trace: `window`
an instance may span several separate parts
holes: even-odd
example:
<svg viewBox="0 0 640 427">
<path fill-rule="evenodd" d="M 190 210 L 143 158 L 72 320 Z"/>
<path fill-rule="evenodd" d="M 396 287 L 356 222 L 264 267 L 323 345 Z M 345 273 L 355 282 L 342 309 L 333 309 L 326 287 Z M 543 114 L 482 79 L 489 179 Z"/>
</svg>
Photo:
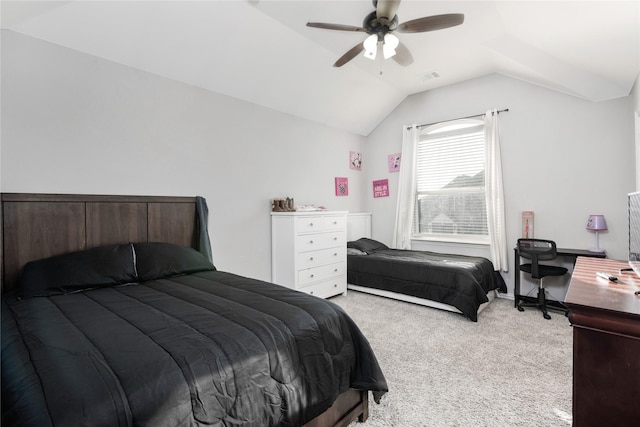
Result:
<svg viewBox="0 0 640 427">
<path fill-rule="evenodd" d="M 489 243 L 488 235 L 485 190 L 485 157 L 484 124 L 483 120 L 465 119 L 433 125 L 421 130 L 416 153 L 416 200 L 414 216 L 414 237 L 462 242 Z"/>
</svg>

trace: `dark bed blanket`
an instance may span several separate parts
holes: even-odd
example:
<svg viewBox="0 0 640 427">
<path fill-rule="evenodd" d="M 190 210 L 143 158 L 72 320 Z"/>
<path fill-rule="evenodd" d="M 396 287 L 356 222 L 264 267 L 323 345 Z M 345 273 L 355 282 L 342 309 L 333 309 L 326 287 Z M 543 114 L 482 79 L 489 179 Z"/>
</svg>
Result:
<svg viewBox="0 0 640 427">
<path fill-rule="evenodd" d="M 2 306 L 2 426 L 200 426 L 298 426 L 312 419 L 327 409 L 339 394 L 350 388 L 373 390 L 377 401 L 387 388 L 385 380 L 369 344 L 352 320 L 334 303 L 268 283 L 218 271 L 208 271 L 183 276 L 54 296 L 19 299 L 3 295 Z"/>
<path fill-rule="evenodd" d="M 348 255 L 347 282 L 351 284 L 394 292 L 448 304 L 458 309 L 472 321 L 477 321 L 477 310 L 482 303 L 488 302 L 487 293 L 492 290 L 499 289 L 500 285 L 496 279 L 493 264 L 485 258 L 430 252 L 382 248 L 373 250 L 369 254 L 355 255 Z"/>
</svg>

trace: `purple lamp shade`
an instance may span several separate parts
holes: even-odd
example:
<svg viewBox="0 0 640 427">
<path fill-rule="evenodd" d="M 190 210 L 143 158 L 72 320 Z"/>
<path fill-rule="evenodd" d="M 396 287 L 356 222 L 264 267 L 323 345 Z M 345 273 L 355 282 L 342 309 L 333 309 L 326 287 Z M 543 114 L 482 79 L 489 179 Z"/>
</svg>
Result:
<svg viewBox="0 0 640 427">
<path fill-rule="evenodd" d="M 604 215 L 590 215 L 587 224 L 586 228 L 587 230 L 596 231 L 606 230 L 608 229 Z"/>
<path fill-rule="evenodd" d="M 591 231 L 595 231 L 596 246 L 593 248 L 588 249 L 593 252 L 604 252 L 604 250 L 599 247 L 599 231 L 608 230 L 604 215 L 593 215 L 593 214 L 589 216 L 587 224 L 586 229 Z"/>
</svg>

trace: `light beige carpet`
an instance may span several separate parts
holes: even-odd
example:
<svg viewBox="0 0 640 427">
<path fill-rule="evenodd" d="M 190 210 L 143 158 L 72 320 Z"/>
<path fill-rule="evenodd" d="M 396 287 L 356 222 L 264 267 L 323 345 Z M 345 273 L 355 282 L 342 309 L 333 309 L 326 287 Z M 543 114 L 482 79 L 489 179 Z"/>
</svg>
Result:
<svg viewBox="0 0 640 427">
<path fill-rule="evenodd" d="M 480 314 L 477 324 L 466 319 L 462 315 L 356 292 L 350 290 L 347 295 L 331 299 L 349 313 L 371 343 L 386 378 L 390 390 L 379 406 L 371 400 L 369 420 L 364 424 L 352 423 L 353 427 L 474 426 L 542 426 L 557 427 L 571 425 L 572 367 L 572 328 L 564 314 L 550 312 L 552 319 L 546 321 L 538 310 L 530 309 L 522 313 L 515 309 L 511 300 L 496 299 Z"/>
</svg>

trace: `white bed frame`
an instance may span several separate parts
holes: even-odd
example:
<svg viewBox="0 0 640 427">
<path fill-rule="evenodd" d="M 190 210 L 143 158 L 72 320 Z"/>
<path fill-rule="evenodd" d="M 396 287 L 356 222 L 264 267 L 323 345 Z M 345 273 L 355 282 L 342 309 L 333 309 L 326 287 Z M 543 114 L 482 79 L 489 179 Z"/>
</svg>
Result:
<svg viewBox="0 0 640 427">
<path fill-rule="evenodd" d="M 347 284 L 347 289 L 375 295 L 420 305 L 444 310 L 456 313 L 463 314 L 460 310 L 453 306 L 435 301 L 389 291 L 365 287 L 357 285 Z M 496 291 L 490 291 L 487 295 L 489 301 L 480 305 L 477 312 L 479 315 L 496 297 Z"/>
<path fill-rule="evenodd" d="M 389 291 L 355 285 L 347 283 L 347 289 L 402 301 L 462 314 L 460 310 L 453 306 L 444 303 Z M 347 241 L 353 241 L 363 237 L 371 238 L 371 213 L 349 213 L 347 216 Z M 479 315 L 496 297 L 496 290 L 488 292 L 487 296 L 489 301 L 480 305 L 477 312 Z"/>
</svg>

